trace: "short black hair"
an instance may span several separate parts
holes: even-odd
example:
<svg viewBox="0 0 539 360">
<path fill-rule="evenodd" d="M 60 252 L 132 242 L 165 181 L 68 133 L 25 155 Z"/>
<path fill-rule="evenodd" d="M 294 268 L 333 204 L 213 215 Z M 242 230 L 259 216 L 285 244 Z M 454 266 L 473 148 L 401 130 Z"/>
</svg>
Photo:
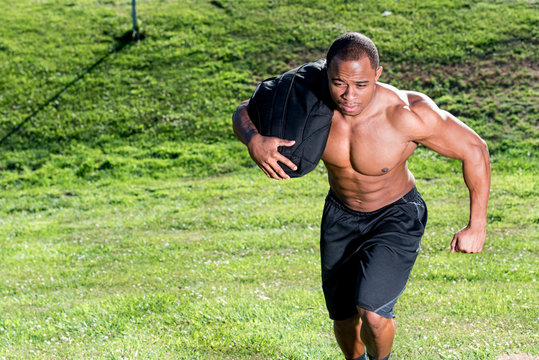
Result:
<svg viewBox="0 0 539 360">
<path fill-rule="evenodd" d="M 375 71 L 379 66 L 379 58 L 378 51 L 373 41 L 363 34 L 355 32 L 349 32 L 338 37 L 330 47 L 327 53 L 326 59 L 328 68 L 332 60 L 336 57 L 345 61 L 353 61 L 358 60 L 365 56 L 369 58 L 371 66 Z"/>
</svg>

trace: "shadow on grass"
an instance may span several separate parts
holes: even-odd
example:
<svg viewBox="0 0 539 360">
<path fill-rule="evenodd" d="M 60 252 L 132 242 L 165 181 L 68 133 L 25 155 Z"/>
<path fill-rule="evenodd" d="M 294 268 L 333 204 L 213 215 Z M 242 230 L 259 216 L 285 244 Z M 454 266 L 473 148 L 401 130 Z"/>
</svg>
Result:
<svg viewBox="0 0 539 360">
<path fill-rule="evenodd" d="M 30 120 L 39 113 L 51 103 L 57 99 L 72 86 L 78 82 L 88 74 L 90 73 L 108 58 L 111 54 L 120 52 L 125 47 L 130 44 L 143 40 L 145 37 L 145 33 L 134 32 L 133 30 L 129 30 L 119 37 L 115 37 L 116 43 L 107 53 L 75 77 L 75 78 L 42 104 L 35 110 L 0 139 L 0 145 L 4 144 L 4 142 L 17 132 Z"/>
</svg>

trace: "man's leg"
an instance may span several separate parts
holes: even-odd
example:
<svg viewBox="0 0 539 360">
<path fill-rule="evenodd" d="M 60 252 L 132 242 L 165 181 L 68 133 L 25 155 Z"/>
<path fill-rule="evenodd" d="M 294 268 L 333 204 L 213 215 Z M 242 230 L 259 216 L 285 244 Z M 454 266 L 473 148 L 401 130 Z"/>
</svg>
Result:
<svg viewBox="0 0 539 360">
<path fill-rule="evenodd" d="M 385 318 L 371 311 L 359 308 L 361 329 L 360 330 L 360 336 L 363 343 L 367 348 L 368 355 L 376 359 L 386 359 L 389 354 L 390 354 L 395 334 L 396 326 L 394 318 Z"/>
<path fill-rule="evenodd" d="M 360 337 L 361 327 L 361 317 L 357 314 L 349 319 L 334 321 L 334 331 L 336 339 L 346 359 L 356 359 L 365 354 L 365 347 Z"/>
</svg>

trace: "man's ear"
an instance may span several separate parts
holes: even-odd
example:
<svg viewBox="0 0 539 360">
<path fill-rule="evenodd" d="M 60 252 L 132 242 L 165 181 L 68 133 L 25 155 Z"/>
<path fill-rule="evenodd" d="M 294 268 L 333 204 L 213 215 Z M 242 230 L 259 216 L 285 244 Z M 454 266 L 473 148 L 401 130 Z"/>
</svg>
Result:
<svg viewBox="0 0 539 360">
<path fill-rule="evenodd" d="M 378 79 L 382 73 L 383 69 L 382 65 L 381 67 L 380 65 L 376 71 L 375 80 L 376 81 L 378 81 Z"/>
</svg>

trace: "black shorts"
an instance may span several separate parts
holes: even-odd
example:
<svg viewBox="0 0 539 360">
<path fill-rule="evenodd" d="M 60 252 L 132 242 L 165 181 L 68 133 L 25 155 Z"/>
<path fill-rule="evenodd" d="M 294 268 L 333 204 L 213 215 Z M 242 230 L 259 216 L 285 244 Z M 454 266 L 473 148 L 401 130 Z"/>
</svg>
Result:
<svg viewBox="0 0 539 360">
<path fill-rule="evenodd" d="M 359 212 L 350 209 L 340 202 L 331 190 L 326 199 L 321 227 L 321 257 L 323 290 L 330 318 L 334 320 L 344 320 L 358 313 L 357 307 L 372 311 L 386 318 L 394 317 L 393 307 L 405 287 L 420 249 L 420 244 L 427 220 L 427 207 L 415 187 L 411 191 L 395 202 L 373 212 Z"/>
</svg>

